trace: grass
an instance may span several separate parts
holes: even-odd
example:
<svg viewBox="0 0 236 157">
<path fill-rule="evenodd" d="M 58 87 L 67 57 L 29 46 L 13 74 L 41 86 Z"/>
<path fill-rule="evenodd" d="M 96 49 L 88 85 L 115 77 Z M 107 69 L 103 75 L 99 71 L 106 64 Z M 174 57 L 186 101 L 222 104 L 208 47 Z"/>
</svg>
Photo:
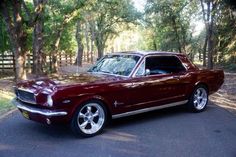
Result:
<svg viewBox="0 0 236 157">
<path fill-rule="evenodd" d="M 13 100 L 14 94 L 9 92 L 0 91 L 0 116 L 9 111 L 15 108 L 15 107 L 11 102 L 12 98 Z"/>
</svg>

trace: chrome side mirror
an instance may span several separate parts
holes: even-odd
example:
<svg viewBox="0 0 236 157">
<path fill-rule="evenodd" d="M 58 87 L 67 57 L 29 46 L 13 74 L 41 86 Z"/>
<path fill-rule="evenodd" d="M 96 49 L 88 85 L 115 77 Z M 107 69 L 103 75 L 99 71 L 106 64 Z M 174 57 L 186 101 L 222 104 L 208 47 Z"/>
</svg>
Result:
<svg viewBox="0 0 236 157">
<path fill-rule="evenodd" d="M 145 69 L 145 75 L 150 75 L 151 71 L 150 73 L 150 69 Z"/>
</svg>

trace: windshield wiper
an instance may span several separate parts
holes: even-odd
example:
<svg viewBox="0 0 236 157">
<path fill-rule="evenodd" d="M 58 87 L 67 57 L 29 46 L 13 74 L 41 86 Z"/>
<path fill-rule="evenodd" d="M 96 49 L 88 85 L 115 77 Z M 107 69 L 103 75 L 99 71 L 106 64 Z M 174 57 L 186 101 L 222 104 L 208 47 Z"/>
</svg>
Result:
<svg viewBox="0 0 236 157">
<path fill-rule="evenodd" d="M 100 70 L 98 72 L 108 73 L 111 74 L 111 72 L 110 71 Z"/>
</svg>

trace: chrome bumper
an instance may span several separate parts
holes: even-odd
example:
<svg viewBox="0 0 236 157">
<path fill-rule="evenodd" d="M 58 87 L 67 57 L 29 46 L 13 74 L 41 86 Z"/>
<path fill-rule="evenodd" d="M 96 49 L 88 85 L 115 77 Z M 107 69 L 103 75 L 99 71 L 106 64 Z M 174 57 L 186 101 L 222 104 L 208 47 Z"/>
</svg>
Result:
<svg viewBox="0 0 236 157">
<path fill-rule="evenodd" d="M 31 107 L 27 106 L 20 102 L 15 99 L 13 99 L 12 102 L 16 107 L 22 110 L 27 111 L 31 113 L 39 114 L 45 116 L 63 116 L 67 115 L 67 112 L 63 111 L 53 111 L 46 109 L 41 109 L 33 107 Z"/>
</svg>

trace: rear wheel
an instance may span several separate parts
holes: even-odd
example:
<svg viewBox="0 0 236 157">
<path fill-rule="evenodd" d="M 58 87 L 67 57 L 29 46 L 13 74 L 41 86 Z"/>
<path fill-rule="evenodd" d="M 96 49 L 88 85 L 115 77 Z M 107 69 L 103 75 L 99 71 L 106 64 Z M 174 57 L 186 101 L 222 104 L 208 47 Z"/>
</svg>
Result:
<svg viewBox="0 0 236 157">
<path fill-rule="evenodd" d="M 84 137 L 90 137 L 96 135 L 100 133 L 104 127 L 107 120 L 107 113 L 106 109 L 103 104 L 99 101 L 90 101 L 86 103 L 85 103 L 78 108 L 71 122 L 71 128 L 73 132 L 77 135 L 80 135 Z"/>
<path fill-rule="evenodd" d="M 189 100 L 188 104 L 187 104 L 189 109 L 194 112 L 199 112 L 203 111 L 206 107 L 208 103 L 208 93 L 207 88 L 203 85 L 198 85 L 193 92 Z"/>
</svg>

